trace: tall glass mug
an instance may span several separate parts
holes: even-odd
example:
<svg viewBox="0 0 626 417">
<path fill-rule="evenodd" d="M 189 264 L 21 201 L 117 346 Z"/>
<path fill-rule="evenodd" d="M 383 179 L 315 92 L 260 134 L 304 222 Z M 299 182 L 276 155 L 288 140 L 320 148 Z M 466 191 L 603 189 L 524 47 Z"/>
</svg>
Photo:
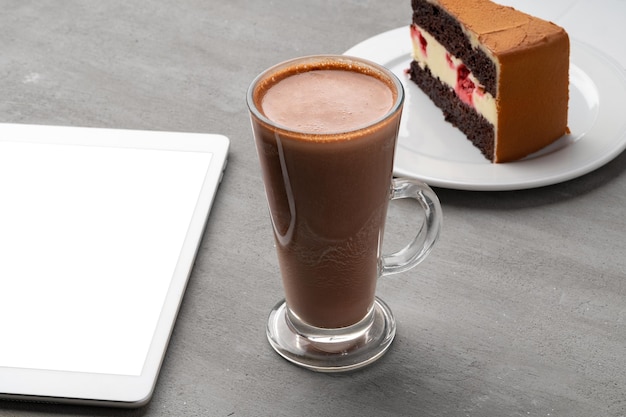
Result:
<svg viewBox="0 0 626 417">
<path fill-rule="evenodd" d="M 271 217 L 286 300 L 279 302 L 270 313 L 266 334 L 272 347 L 287 360 L 309 369 L 327 372 L 352 370 L 373 362 L 385 353 L 395 336 L 396 324 L 389 307 L 375 295 L 378 277 L 412 269 L 428 255 L 439 235 L 442 214 L 438 198 L 427 185 L 415 180 L 392 178 L 393 162 L 404 97 L 402 84 L 390 71 L 372 62 L 351 57 L 325 55 L 299 58 L 276 65 L 259 75 L 248 88 L 247 99 Z M 389 200 L 411 198 L 417 200 L 422 225 L 412 242 L 396 253 L 383 256 L 381 249 Z"/>
</svg>

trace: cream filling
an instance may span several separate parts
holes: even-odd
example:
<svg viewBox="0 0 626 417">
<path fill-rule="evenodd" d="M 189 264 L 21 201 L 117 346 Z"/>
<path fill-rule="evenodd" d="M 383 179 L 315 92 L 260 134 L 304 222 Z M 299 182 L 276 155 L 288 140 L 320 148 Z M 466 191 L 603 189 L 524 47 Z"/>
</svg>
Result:
<svg viewBox="0 0 626 417">
<path fill-rule="evenodd" d="M 472 107 L 496 128 L 497 126 L 497 113 L 496 100 L 467 69 L 462 61 L 449 53 L 434 37 L 417 25 L 411 25 L 411 35 L 413 46 L 413 57 L 423 70 L 427 66 L 431 73 L 443 83 L 455 91 L 460 100 Z"/>
</svg>

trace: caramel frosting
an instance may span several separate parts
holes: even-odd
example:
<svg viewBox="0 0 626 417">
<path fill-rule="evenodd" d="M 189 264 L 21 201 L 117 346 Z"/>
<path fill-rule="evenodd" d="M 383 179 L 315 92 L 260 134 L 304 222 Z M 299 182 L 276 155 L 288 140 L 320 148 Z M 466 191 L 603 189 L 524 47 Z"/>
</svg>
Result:
<svg viewBox="0 0 626 417">
<path fill-rule="evenodd" d="M 562 37 L 565 33 L 564 29 L 552 23 L 524 13 L 510 7 L 500 5 L 489 1 L 479 0 L 436 0 L 432 2 L 440 5 L 448 11 L 451 15 L 464 24 L 466 31 L 470 33 L 470 38 L 476 37 L 478 42 L 473 38 L 474 47 L 480 43 L 495 55 L 500 55 L 513 52 L 518 49 L 523 49 L 538 42 L 554 37 Z"/>
</svg>

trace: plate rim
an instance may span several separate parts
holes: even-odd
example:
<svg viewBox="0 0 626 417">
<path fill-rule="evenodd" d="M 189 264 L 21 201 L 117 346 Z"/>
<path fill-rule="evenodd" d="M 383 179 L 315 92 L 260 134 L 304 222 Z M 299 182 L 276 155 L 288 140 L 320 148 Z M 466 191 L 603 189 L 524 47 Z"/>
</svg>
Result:
<svg viewBox="0 0 626 417">
<path fill-rule="evenodd" d="M 594 171 L 614 159 L 626 149 L 626 120 L 620 121 L 608 114 L 612 108 L 602 104 L 602 98 L 620 103 L 626 107 L 626 71 L 612 58 L 595 47 L 570 36 L 570 62 L 586 74 L 595 84 L 601 99 L 598 111 L 598 117 L 586 131 L 580 133 L 581 139 L 554 152 L 534 158 L 499 164 L 493 164 L 486 160 L 481 169 L 490 175 L 491 181 L 478 180 L 470 178 L 462 180 L 443 175 L 417 171 L 405 166 L 402 159 L 408 159 L 407 152 L 415 159 L 421 157 L 429 159 L 429 162 L 445 166 L 445 162 L 406 151 L 401 144 L 402 137 L 399 138 L 394 165 L 394 175 L 415 178 L 437 187 L 462 190 L 485 191 L 499 191 L 518 190 L 542 187 L 567 181 Z M 365 58 L 385 66 L 406 56 L 410 57 L 412 46 L 407 25 L 380 33 L 362 41 L 347 50 L 344 54 Z M 556 170 L 550 169 L 545 173 L 545 167 L 556 160 L 565 158 L 572 153 L 585 153 L 580 164 L 574 165 L 561 162 Z M 620 88 L 606 88 L 605 80 L 599 80 L 591 74 L 598 71 L 612 76 L 612 80 L 617 80 Z M 599 136 L 599 142 L 595 143 L 588 140 L 590 136 Z M 495 180 L 502 173 L 506 174 L 506 180 Z M 415 85 L 416 92 L 423 94 Z M 622 88 L 625 94 L 619 95 Z M 601 124 L 608 121 L 607 127 Z M 593 60 L 585 59 L 593 56 Z M 402 80 L 406 88 L 406 80 Z"/>
</svg>

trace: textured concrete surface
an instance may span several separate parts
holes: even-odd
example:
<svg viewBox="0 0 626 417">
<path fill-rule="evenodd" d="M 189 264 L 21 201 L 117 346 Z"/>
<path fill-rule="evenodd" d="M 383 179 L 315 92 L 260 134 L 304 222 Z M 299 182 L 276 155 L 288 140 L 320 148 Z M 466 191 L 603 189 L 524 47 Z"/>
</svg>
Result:
<svg viewBox="0 0 626 417">
<path fill-rule="evenodd" d="M 232 153 L 151 403 L 135 411 L 0 401 L 0 416 L 72 415 L 77 416 L 398 416 L 626 416 L 626 175 L 624 154 L 591 174 L 554 186 L 518 192 L 467 192 L 437 189 L 445 214 L 443 235 L 432 254 L 417 270 L 380 281 L 379 294 L 391 306 L 398 322 L 398 335 L 388 355 L 366 370 L 335 376 L 311 373 L 292 366 L 274 354 L 264 336 L 267 313 L 282 294 L 265 201 L 245 103 L 247 84 L 264 68 L 287 58 L 314 53 L 339 53 L 380 32 L 409 24 L 411 2 L 361 0 L 329 1 L 271 0 L 261 2 L 237 0 L 49 1 L 4 0 L 0 18 L 0 122 L 9 122 L 222 133 L 232 138 Z M 393 204 L 385 243 L 391 248 L 405 242 L 411 207 Z"/>
</svg>

